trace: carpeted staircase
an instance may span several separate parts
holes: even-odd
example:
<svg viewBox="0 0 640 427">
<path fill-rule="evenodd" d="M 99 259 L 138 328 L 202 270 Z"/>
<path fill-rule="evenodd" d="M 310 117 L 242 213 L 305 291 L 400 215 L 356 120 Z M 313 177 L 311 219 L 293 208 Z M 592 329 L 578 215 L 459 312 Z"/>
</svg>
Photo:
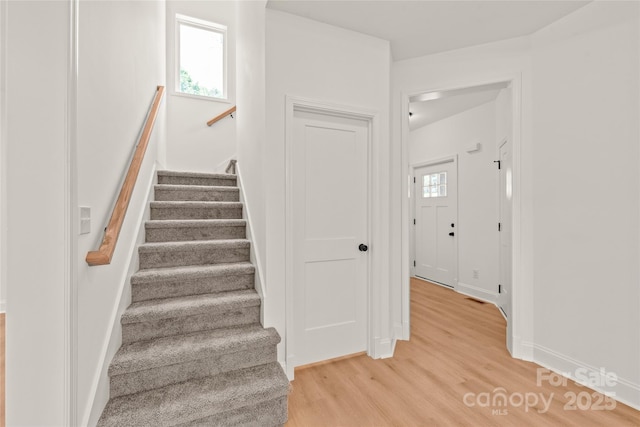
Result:
<svg viewBox="0 0 640 427">
<path fill-rule="evenodd" d="M 154 202 L 150 203 L 151 219 L 146 225 L 146 243 L 139 247 L 140 269 L 131 279 L 132 302 L 121 318 L 123 343 L 110 365 L 110 399 L 98 423 L 99 427 L 114 426 L 255 426 L 263 427 L 283 425 L 287 419 L 288 380 L 276 358 L 276 346 L 281 339 L 273 328 L 264 329 L 260 323 L 260 299 L 254 288 L 254 267 L 249 261 L 250 244 L 246 237 L 242 209 L 235 175 L 159 171 Z"/>
</svg>

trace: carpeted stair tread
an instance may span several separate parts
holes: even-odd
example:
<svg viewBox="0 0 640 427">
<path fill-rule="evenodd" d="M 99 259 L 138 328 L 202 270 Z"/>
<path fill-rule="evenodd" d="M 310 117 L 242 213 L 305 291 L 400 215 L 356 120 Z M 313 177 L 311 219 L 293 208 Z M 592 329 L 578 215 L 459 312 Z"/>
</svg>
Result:
<svg viewBox="0 0 640 427">
<path fill-rule="evenodd" d="M 150 216 L 152 220 L 174 220 L 191 219 L 195 220 L 204 219 L 242 219 L 243 203 L 235 201 L 155 201 L 150 203 Z"/>
<path fill-rule="evenodd" d="M 181 185 L 223 186 L 237 187 L 237 179 L 236 175 L 230 174 L 200 173 L 194 172 L 159 171 L 157 175 L 158 177 L 158 184 Z"/>
<path fill-rule="evenodd" d="M 259 306 L 261 302 L 260 298 L 255 290 L 249 289 L 215 294 L 195 295 L 182 297 L 151 300 L 133 303 L 126 309 L 121 318 L 122 325 L 133 323 L 148 322 L 163 319 L 204 314 L 221 313 L 247 307 Z"/>
<path fill-rule="evenodd" d="M 287 421 L 287 396 L 283 396 L 278 398 L 252 405 L 243 407 L 186 423 L 178 425 L 178 427 L 227 427 L 231 426 L 254 427 L 282 427 Z"/>
<path fill-rule="evenodd" d="M 288 394 L 289 383 L 280 365 L 276 362 L 269 364 L 228 372 L 211 377 L 201 378 L 138 393 L 115 398 L 109 401 L 98 423 L 99 427 L 124 426 L 171 426 L 195 421 L 201 418 L 278 398 Z"/>
<path fill-rule="evenodd" d="M 224 249 L 243 248 L 247 248 L 250 246 L 250 242 L 245 239 L 226 239 L 222 240 L 191 241 L 169 242 L 154 242 L 141 244 L 139 247 L 139 254 L 148 253 L 169 251 L 176 252 L 190 252 L 198 250 Z"/>
<path fill-rule="evenodd" d="M 239 262 L 246 262 L 250 260 L 250 242 L 245 239 L 224 239 L 154 242 L 142 244 L 138 247 L 139 261 L 139 268 L 142 269 L 199 265 L 223 264 Z"/>
<path fill-rule="evenodd" d="M 216 191 L 231 192 L 239 192 L 239 187 L 221 186 L 198 185 L 192 184 L 156 184 L 153 189 L 160 190 L 182 190 L 189 191 L 187 190 L 200 191 L 208 191 L 212 192 Z"/>
<path fill-rule="evenodd" d="M 194 360 L 204 359 L 219 354 L 236 352 L 244 350 L 272 345 L 276 345 L 280 342 L 280 338 L 274 328 L 265 329 L 260 324 L 240 327 L 227 328 L 185 335 L 166 337 L 147 341 L 137 342 L 122 346 L 116 354 L 109 368 L 109 376 L 119 375 Z"/>
<path fill-rule="evenodd" d="M 185 209 L 194 208 L 242 208 L 243 204 L 240 202 L 211 201 L 154 201 L 149 203 L 152 209 L 161 208 L 187 208 Z"/>
<path fill-rule="evenodd" d="M 190 241 L 205 240 L 246 239 L 246 221 L 241 219 L 167 219 L 165 220 L 154 220 L 148 221 L 145 225 L 145 234 L 147 242 Z"/>
<path fill-rule="evenodd" d="M 233 174 L 217 173 L 192 172 L 190 171 L 180 171 L 159 170 L 157 173 L 158 177 L 169 177 L 167 176 L 176 177 L 181 177 L 204 178 L 216 178 L 223 179 L 236 180 L 237 176 Z"/>
<path fill-rule="evenodd" d="M 188 281 L 208 277 L 253 274 L 256 268 L 249 262 L 239 262 L 239 263 L 176 267 L 162 268 L 156 268 L 144 270 L 140 270 L 131 276 L 131 285 L 172 281 Z"/>
<path fill-rule="evenodd" d="M 145 225 L 146 229 L 153 228 L 161 229 L 166 228 L 176 228 L 180 227 L 184 228 L 197 227 L 195 228 L 206 227 L 235 226 L 242 227 L 246 226 L 246 220 L 242 219 L 196 219 L 194 220 L 151 220 L 146 222 Z"/>
<path fill-rule="evenodd" d="M 239 199 L 239 188 L 234 186 L 219 186 L 197 185 L 173 184 L 159 184 L 154 187 L 156 201 L 230 201 L 237 202 Z"/>
</svg>

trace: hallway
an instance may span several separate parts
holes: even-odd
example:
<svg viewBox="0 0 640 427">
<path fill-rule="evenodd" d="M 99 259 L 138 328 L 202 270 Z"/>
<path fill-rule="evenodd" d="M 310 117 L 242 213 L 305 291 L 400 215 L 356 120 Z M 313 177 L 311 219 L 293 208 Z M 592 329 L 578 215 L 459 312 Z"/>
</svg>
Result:
<svg viewBox="0 0 640 427">
<path fill-rule="evenodd" d="M 544 379 L 537 385 L 537 365 L 511 358 L 505 347 L 505 322 L 495 306 L 475 301 L 448 289 L 417 279 L 411 279 L 412 341 L 398 341 L 394 359 L 375 360 L 363 355 L 296 370 L 289 401 L 289 421 L 286 426 L 513 426 L 640 426 L 640 413 L 620 403 L 612 410 L 595 410 L 601 395 L 567 380 L 567 386 L 553 387 Z M 506 397 L 516 404 L 504 406 L 483 405 L 482 393 L 488 393 L 493 400 L 495 388 L 506 388 Z M 585 391 L 590 395 L 592 410 L 569 410 L 571 392 L 578 396 Z M 532 402 L 528 410 L 517 399 L 520 394 Z M 546 370 L 541 370 L 542 375 L 554 375 Z M 603 400 L 599 406 L 612 405 Z M 551 403 L 545 412 L 545 402 Z M 465 401 L 476 406 L 471 408 Z"/>
</svg>

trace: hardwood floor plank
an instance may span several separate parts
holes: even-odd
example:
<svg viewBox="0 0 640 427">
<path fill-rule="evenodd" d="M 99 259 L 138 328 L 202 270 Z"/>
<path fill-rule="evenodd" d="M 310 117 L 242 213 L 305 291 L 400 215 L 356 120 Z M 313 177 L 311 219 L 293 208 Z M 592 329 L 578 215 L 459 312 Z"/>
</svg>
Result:
<svg viewBox="0 0 640 427">
<path fill-rule="evenodd" d="M 411 341 L 399 341 L 393 358 L 377 360 L 361 355 L 297 370 L 289 400 L 289 427 L 432 426 L 605 426 L 609 427 L 640 426 L 640 412 L 620 403 L 612 410 L 564 410 L 568 400 L 564 393 L 593 392 L 568 380 L 566 386 L 554 387 L 546 383 L 536 385 L 538 365 L 511 358 L 505 346 L 506 322 L 494 305 L 475 301 L 451 290 L 417 279 L 411 279 Z M 491 396 L 499 388 L 503 388 L 506 396 L 530 398 L 530 406 L 510 404 L 506 406 L 480 406 L 480 396 Z M 465 394 L 468 402 L 475 406 L 465 404 Z M 501 416 L 498 410 L 507 410 Z"/>
<path fill-rule="evenodd" d="M 5 425 L 6 410 L 5 407 L 6 402 L 5 393 L 5 374 L 6 370 L 5 361 L 5 314 L 0 312 L 0 427 L 4 427 Z"/>
</svg>

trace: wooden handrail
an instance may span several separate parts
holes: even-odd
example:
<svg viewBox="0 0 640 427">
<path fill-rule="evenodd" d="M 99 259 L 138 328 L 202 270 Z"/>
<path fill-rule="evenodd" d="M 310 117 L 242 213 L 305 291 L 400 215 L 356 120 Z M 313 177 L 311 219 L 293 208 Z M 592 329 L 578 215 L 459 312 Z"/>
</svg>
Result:
<svg viewBox="0 0 640 427">
<path fill-rule="evenodd" d="M 236 112 L 236 106 L 233 106 L 224 112 L 215 117 L 208 121 L 207 122 L 207 126 L 211 126 L 218 121 Z"/>
<path fill-rule="evenodd" d="M 86 257 L 86 262 L 91 266 L 103 265 L 110 264 L 124 219 L 139 172 L 144 157 L 163 96 L 165 90 L 164 86 L 158 86 L 152 105 L 126 176 L 105 232 L 103 240 L 98 251 L 89 251 Z"/>
</svg>

